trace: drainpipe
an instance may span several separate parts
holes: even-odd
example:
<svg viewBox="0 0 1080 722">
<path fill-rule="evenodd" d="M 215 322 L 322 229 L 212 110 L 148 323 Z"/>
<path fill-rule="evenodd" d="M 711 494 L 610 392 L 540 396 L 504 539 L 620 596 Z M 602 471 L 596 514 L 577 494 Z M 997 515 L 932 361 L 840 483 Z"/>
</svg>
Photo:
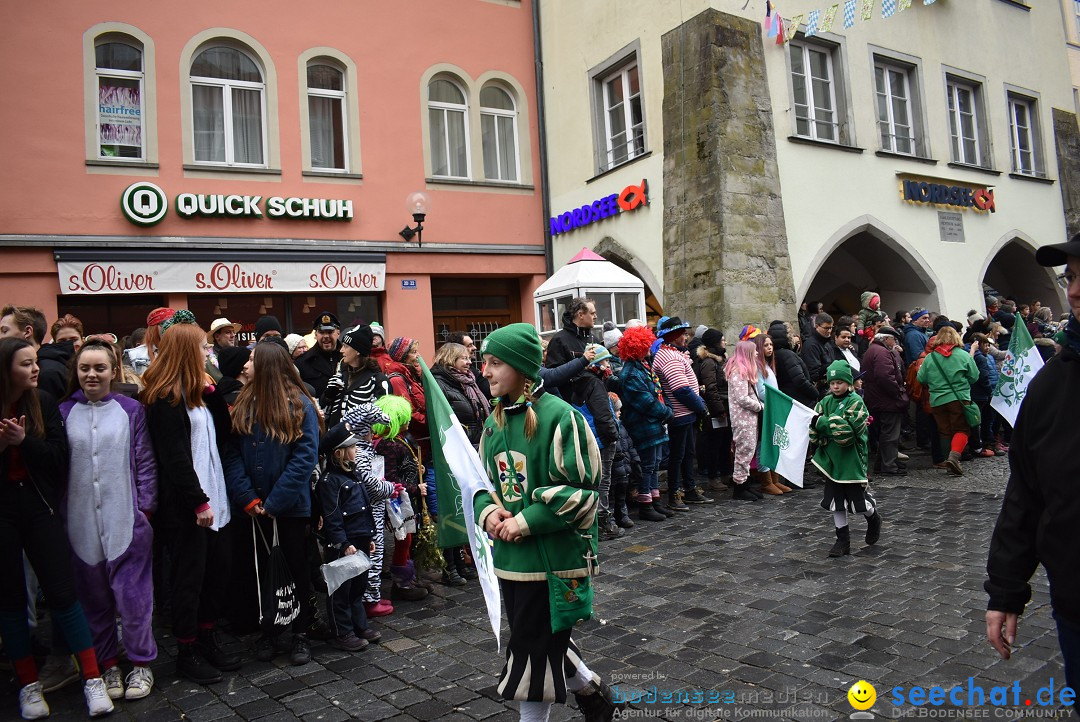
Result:
<svg viewBox="0 0 1080 722">
<path fill-rule="evenodd" d="M 543 76 L 543 66 L 540 21 L 540 0 L 532 0 L 532 16 L 534 40 L 534 67 L 536 82 L 537 108 L 537 122 L 541 175 L 541 188 L 546 276 L 550 277 L 554 273 L 552 238 L 549 225 L 546 220 L 550 218 L 550 199 L 548 183 L 548 161 L 546 135 L 545 104 L 545 94 Z"/>
</svg>

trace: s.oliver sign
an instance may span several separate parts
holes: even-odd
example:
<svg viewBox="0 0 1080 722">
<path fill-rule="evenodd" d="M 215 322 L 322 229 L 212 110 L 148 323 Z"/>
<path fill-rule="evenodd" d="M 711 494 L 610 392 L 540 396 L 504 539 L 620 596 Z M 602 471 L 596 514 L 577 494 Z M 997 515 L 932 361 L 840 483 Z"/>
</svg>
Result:
<svg viewBox="0 0 1080 722">
<path fill-rule="evenodd" d="M 58 265 L 61 291 L 66 295 L 121 294 L 187 292 L 257 292 L 269 290 L 287 292 L 325 291 L 332 292 L 382 291 L 385 287 L 385 263 L 334 263 L 242 261 L 216 262 L 183 262 L 155 263 L 124 261 L 77 262 L 59 261 Z"/>
</svg>

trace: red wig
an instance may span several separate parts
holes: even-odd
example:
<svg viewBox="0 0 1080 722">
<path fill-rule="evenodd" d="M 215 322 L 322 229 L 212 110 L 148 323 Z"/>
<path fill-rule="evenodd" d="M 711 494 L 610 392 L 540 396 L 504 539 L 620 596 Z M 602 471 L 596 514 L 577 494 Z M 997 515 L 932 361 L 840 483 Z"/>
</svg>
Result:
<svg viewBox="0 0 1080 722">
<path fill-rule="evenodd" d="M 650 349 L 656 338 L 648 327 L 640 326 L 626 329 L 618 344 L 618 350 L 620 358 L 625 361 L 641 361 L 649 355 Z"/>
</svg>

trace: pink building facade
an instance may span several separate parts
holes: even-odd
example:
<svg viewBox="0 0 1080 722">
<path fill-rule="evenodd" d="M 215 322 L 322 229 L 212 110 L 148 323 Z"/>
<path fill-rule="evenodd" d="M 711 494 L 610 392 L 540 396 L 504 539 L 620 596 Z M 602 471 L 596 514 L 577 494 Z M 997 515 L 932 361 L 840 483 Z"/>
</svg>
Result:
<svg viewBox="0 0 1080 722">
<path fill-rule="evenodd" d="M 90 3 L 7 4 L 0 12 L 6 27 L 19 28 L 0 49 L 1 126 L 11 140 L 0 179 L 0 302 L 38 306 L 50 320 L 66 312 L 82 318 L 87 332 L 130 333 L 156 305 L 192 308 L 203 325 L 222 315 L 250 329 L 261 314 L 274 314 L 288 330 L 307 331 L 318 313 L 330 309 L 346 324 L 355 320 L 382 322 L 389 336 L 415 337 L 429 356 L 448 331 L 469 330 L 481 337 L 494 326 L 530 318 L 532 293 L 545 277 L 530 0 L 492 0 L 335 3 L 325 7 L 286 2 Z M 406 197 L 419 190 L 430 198 L 421 243 L 403 240 L 398 231 L 414 223 Z"/>
</svg>

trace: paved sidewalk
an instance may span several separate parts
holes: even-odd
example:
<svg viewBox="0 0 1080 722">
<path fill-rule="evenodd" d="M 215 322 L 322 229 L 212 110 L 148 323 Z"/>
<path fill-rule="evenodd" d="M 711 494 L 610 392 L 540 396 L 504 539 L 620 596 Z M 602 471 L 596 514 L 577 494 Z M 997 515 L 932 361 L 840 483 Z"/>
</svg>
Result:
<svg viewBox="0 0 1080 722">
<path fill-rule="evenodd" d="M 634 716 L 676 719 L 847 719 L 852 710 L 846 690 L 861 678 L 877 687 L 876 716 L 895 716 L 892 687 L 965 685 L 970 677 L 987 689 L 1019 681 L 1023 701 L 1052 678 L 1057 689 L 1064 684 L 1044 576 L 1039 572 L 1034 600 L 1021 621 L 1018 650 L 1011 661 L 1002 663 L 984 640 L 985 595 L 982 588 L 988 542 L 1004 488 L 1008 465 L 1004 457 L 966 463 L 968 475 L 957 480 L 929 467 L 927 456 L 913 456 L 911 475 L 874 484 L 884 520 L 882 539 L 874 548 L 863 545 L 864 519 L 852 520 L 852 556 L 836 560 L 825 556 L 834 539 L 830 515 L 820 508 L 821 487 L 750 504 L 726 498 L 663 523 L 640 523 L 620 541 L 602 545 L 602 575 L 596 579 L 597 618 L 575 635 L 593 669 L 615 679 L 626 694 L 683 693 L 695 703 L 637 703 Z M 345 720 L 517 720 L 517 711 L 497 698 L 493 688 L 500 665 L 476 582 L 458 589 L 436 585 L 435 596 L 421 603 L 401 603 L 393 616 L 375 621 L 385 641 L 354 656 L 317 644 L 312 664 L 300 667 L 252 661 L 221 683 L 205 689 L 178 679 L 171 673 L 175 643 L 163 637 L 155 692 L 143 701 L 119 704 L 112 718 L 150 720 Z M 78 687 L 47 696 L 58 720 L 87 718 Z M 9 682 L 0 705 L 0 719 L 18 714 L 14 686 Z M 574 707 L 556 707 L 552 720 L 581 719 Z M 251 638 L 232 643 L 246 650 Z"/>
</svg>

